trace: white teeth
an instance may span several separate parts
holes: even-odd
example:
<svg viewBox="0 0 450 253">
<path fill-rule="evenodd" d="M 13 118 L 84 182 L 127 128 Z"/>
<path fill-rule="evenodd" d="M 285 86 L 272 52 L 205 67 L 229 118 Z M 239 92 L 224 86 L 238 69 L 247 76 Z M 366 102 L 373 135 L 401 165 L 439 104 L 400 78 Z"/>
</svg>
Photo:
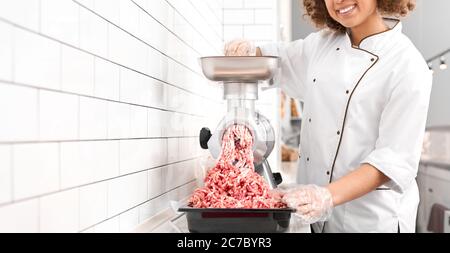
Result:
<svg viewBox="0 0 450 253">
<path fill-rule="evenodd" d="M 353 5 L 351 6 L 350 6 L 346 8 L 340 9 L 339 12 L 341 14 L 345 14 L 349 12 L 355 8 L 356 6 L 357 5 Z"/>
</svg>

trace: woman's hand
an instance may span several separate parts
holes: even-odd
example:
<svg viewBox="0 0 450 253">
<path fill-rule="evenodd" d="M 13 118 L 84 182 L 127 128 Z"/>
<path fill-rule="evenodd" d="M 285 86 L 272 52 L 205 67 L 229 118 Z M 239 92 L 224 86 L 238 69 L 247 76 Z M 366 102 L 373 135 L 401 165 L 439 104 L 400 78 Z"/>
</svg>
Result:
<svg viewBox="0 0 450 253">
<path fill-rule="evenodd" d="M 322 221 L 326 221 L 331 215 L 334 206 L 332 196 L 330 191 L 326 188 L 315 185 L 300 185 L 288 190 L 283 194 L 282 201 L 288 205 L 288 207 L 296 209 L 296 215 L 298 219 L 299 217 L 301 223 L 306 224 L 311 224 Z"/>
<path fill-rule="evenodd" d="M 279 198 L 290 207 L 297 210 L 296 215 L 302 224 L 312 224 L 321 221 L 325 221 L 330 217 L 334 207 L 348 202 L 358 198 L 374 190 L 389 181 L 390 179 L 377 169 L 371 165 L 364 163 L 361 167 L 325 187 L 320 187 L 316 185 L 299 185 L 287 190 L 275 190 Z"/>
<path fill-rule="evenodd" d="M 258 51 L 253 42 L 243 39 L 237 39 L 226 43 L 226 44 L 224 48 L 224 55 L 227 56 L 256 56 Z"/>
</svg>

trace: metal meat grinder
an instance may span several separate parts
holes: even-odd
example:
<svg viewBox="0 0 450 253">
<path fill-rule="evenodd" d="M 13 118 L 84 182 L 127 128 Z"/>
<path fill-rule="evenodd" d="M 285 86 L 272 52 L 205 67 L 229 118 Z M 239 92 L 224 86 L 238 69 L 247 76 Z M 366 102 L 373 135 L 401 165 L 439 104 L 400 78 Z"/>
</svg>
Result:
<svg viewBox="0 0 450 253">
<path fill-rule="evenodd" d="M 274 75 L 279 67 L 279 57 L 225 57 L 219 56 L 217 57 L 205 57 L 200 59 L 204 75 L 210 80 L 223 84 L 224 94 L 224 99 L 227 100 L 227 113 L 221 121 L 213 134 L 208 128 L 203 128 L 200 133 L 200 144 L 203 149 L 208 149 L 214 158 L 218 158 L 221 150 L 222 138 L 227 128 L 235 124 L 245 125 L 252 132 L 254 163 L 256 172 L 262 176 L 273 190 L 282 182 L 281 173 L 272 173 L 267 159 L 274 147 L 275 141 L 275 135 L 274 130 L 268 119 L 255 110 L 255 101 L 258 100 L 258 89 L 260 84 L 264 82 L 271 82 Z"/>
</svg>

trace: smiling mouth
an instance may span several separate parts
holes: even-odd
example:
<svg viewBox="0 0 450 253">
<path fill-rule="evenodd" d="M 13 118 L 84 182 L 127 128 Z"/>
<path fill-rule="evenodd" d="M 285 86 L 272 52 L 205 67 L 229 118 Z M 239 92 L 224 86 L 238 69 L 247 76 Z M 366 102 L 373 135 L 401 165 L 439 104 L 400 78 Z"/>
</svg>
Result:
<svg viewBox="0 0 450 253">
<path fill-rule="evenodd" d="M 338 14 L 342 15 L 346 15 L 350 13 L 356 8 L 356 4 L 355 4 L 348 6 L 340 9 L 336 11 Z"/>
</svg>

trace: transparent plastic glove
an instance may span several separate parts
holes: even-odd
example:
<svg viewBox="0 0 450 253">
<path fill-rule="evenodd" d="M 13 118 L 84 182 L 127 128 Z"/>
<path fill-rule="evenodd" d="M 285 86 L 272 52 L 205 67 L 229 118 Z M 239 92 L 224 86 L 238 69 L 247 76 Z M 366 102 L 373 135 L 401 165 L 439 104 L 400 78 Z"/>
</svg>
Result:
<svg viewBox="0 0 450 253">
<path fill-rule="evenodd" d="M 203 187 L 204 185 L 204 179 L 206 176 L 209 170 L 215 166 L 217 162 L 212 156 L 208 155 L 209 156 L 204 156 L 199 159 L 196 160 L 195 165 L 195 169 L 194 171 L 196 179 L 197 185 L 199 187 Z"/>
<path fill-rule="evenodd" d="M 316 186 L 318 185 L 300 185 L 285 192 L 282 198 L 283 202 L 287 204 L 291 208 L 297 209 L 296 214 L 295 214 L 300 222 L 304 224 L 312 224 L 317 222 L 326 221 L 331 215 L 333 208 L 333 203 L 332 196 L 330 192 L 327 188 Z"/>
<path fill-rule="evenodd" d="M 224 48 L 224 55 L 227 56 L 255 56 L 256 54 L 256 47 L 253 42 L 243 39 L 236 39 L 226 43 L 226 44 Z"/>
<path fill-rule="evenodd" d="M 284 183 L 280 185 L 276 188 L 269 191 L 271 195 L 276 201 L 283 202 L 283 199 L 284 195 L 292 189 L 298 186 L 298 184 L 286 184 Z"/>
</svg>

